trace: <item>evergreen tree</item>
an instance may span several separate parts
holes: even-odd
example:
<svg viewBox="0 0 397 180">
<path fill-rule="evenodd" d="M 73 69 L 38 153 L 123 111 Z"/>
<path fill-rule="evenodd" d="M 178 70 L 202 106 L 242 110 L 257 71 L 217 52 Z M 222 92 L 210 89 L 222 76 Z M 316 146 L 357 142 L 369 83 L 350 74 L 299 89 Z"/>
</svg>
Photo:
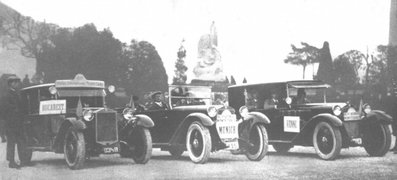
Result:
<svg viewBox="0 0 397 180">
<path fill-rule="evenodd" d="M 244 76 L 243 83 L 247 83 L 247 81 L 245 77 Z"/>
<path fill-rule="evenodd" d="M 173 84 L 178 85 L 182 84 L 186 84 L 187 77 L 186 72 L 188 69 L 186 65 L 185 64 L 184 60 L 186 56 L 186 51 L 182 44 L 177 53 L 177 55 L 178 58 L 175 64 L 175 71 L 174 69 L 175 74 L 173 78 Z"/>
<path fill-rule="evenodd" d="M 330 51 L 329 44 L 327 41 L 325 41 L 322 48 L 319 52 L 319 65 L 316 79 L 318 79 L 330 84 L 333 84 L 335 80 L 335 77 L 334 72 L 332 59 Z"/>
<path fill-rule="evenodd" d="M 228 85 L 230 82 L 227 76 L 225 77 L 225 81 Z"/>
<path fill-rule="evenodd" d="M 233 85 L 236 85 L 236 82 L 233 76 L 231 76 L 231 82 L 229 82 Z"/>
</svg>

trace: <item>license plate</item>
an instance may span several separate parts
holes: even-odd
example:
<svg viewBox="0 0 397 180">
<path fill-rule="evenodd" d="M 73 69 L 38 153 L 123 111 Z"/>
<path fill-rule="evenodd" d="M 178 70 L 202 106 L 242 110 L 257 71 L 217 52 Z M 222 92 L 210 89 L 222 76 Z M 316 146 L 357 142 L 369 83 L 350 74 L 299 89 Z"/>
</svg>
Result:
<svg viewBox="0 0 397 180">
<path fill-rule="evenodd" d="M 236 122 L 217 122 L 216 125 L 218 133 L 221 139 L 231 139 L 238 138 L 238 123 Z"/>
<path fill-rule="evenodd" d="M 358 120 L 362 119 L 360 117 L 360 113 L 356 112 L 348 112 L 344 113 L 344 120 L 347 121 L 351 121 Z"/>
<path fill-rule="evenodd" d="M 103 147 L 103 151 L 105 154 L 118 153 L 119 152 L 119 148 L 117 147 L 105 147 L 104 149 Z"/>
<path fill-rule="evenodd" d="M 239 149 L 239 145 L 237 140 L 233 141 L 227 142 L 224 143 L 229 147 L 225 150 L 235 150 Z"/>
</svg>

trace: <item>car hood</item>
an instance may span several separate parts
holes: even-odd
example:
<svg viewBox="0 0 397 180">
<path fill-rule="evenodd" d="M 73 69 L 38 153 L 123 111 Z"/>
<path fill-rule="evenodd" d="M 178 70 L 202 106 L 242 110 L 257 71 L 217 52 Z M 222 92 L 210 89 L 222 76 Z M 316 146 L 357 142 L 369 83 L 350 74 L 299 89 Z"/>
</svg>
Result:
<svg viewBox="0 0 397 180">
<path fill-rule="evenodd" d="M 191 106 L 183 106 L 173 107 L 174 110 L 187 111 L 206 111 L 208 107 L 213 106 L 217 108 L 218 109 L 224 106 L 220 105 L 193 105 Z"/>
<path fill-rule="evenodd" d="M 342 108 L 347 105 L 347 103 L 337 102 L 335 103 L 309 103 L 302 105 L 298 105 L 301 106 L 311 108 L 319 109 L 323 109 L 324 107 L 324 109 L 333 108 L 333 107 L 338 106 Z"/>
</svg>

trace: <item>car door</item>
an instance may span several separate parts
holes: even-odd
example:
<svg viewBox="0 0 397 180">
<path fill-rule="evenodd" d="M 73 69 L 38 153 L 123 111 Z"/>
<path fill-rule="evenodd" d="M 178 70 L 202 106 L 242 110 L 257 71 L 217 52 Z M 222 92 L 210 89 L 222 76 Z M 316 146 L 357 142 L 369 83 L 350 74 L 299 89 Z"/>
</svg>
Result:
<svg viewBox="0 0 397 180">
<path fill-rule="evenodd" d="M 153 143 L 168 143 L 168 142 L 172 135 L 173 130 L 171 129 L 170 128 L 168 121 L 167 123 L 168 118 L 168 114 L 170 110 L 147 110 L 141 113 L 144 114 L 150 117 L 153 121 L 155 125 L 155 126 L 150 129 L 151 131 L 152 139 Z"/>
</svg>

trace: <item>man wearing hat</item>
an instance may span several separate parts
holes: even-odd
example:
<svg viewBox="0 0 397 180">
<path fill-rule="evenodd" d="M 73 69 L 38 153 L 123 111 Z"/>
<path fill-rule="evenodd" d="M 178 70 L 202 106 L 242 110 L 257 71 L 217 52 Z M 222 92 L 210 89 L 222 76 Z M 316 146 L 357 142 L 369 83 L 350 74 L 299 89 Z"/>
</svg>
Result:
<svg viewBox="0 0 397 180">
<path fill-rule="evenodd" d="M 163 94 L 159 91 L 155 92 L 151 95 L 151 97 L 153 101 L 150 105 L 149 104 L 148 110 L 165 110 L 169 109 L 167 104 L 161 100 L 161 95 Z"/>
<path fill-rule="evenodd" d="M 3 101 L 4 113 L 6 122 L 5 122 L 7 142 L 7 159 L 9 162 L 9 168 L 15 168 L 19 169 L 21 167 L 15 161 L 14 157 L 15 155 L 15 145 L 19 146 L 18 147 L 18 154 L 21 160 L 22 159 L 24 147 L 23 126 L 22 101 L 19 94 L 18 89 L 20 85 L 20 79 L 16 76 L 10 76 L 7 81 L 9 89 Z M 22 165 L 25 162 L 21 162 Z"/>
</svg>

